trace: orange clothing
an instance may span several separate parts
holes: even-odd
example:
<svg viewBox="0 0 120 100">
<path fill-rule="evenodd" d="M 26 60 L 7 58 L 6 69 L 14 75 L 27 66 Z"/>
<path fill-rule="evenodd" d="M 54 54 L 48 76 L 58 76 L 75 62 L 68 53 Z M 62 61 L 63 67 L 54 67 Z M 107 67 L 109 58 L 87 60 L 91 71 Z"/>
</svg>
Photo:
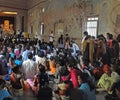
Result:
<svg viewBox="0 0 120 100">
<path fill-rule="evenodd" d="M 24 89 L 25 91 L 29 91 L 30 90 L 30 86 L 27 81 L 24 81 Z"/>
<path fill-rule="evenodd" d="M 56 71 L 55 62 L 51 60 L 49 62 L 50 70 L 52 74 L 55 74 Z"/>
</svg>

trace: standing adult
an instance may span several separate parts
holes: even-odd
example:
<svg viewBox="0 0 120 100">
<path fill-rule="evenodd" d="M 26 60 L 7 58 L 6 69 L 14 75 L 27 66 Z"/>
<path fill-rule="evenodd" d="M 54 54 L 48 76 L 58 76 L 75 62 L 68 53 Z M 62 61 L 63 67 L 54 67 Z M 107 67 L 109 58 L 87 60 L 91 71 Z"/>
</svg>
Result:
<svg viewBox="0 0 120 100">
<path fill-rule="evenodd" d="M 53 48 L 54 44 L 53 46 L 54 38 L 53 31 L 51 31 L 51 33 L 49 37 L 49 39 L 50 47 Z"/>
<path fill-rule="evenodd" d="M 77 43 L 73 40 L 71 41 L 72 49 L 72 55 L 74 58 L 78 55 L 76 54 L 79 54 L 81 51 Z"/>
<path fill-rule="evenodd" d="M 82 44 L 81 43 L 82 47 L 81 46 L 82 49 L 83 51 L 84 46 L 83 48 L 84 45 L 83 44 L 85 40 L 85 39 L 88 35 L 88 32 L 86 31 L 84 32 L 83 33 L 83 37 L 81 42 Z"/>
<path fill-rule="evenodd" d="M 93 61 L 93 57 L 94 45 L 93 38 L 92 40 L 91 36 L 87 35 L 85 38 L 84 43 L 83 41 L 83 46 L 82 50 L 83 54 L 83 62 L 85 66 L 88 66 L 90 62 L 92 65 Z"/>
<path fill-rule="evenodd" d="M 61 48 L 59 49 L 64 48 L 64 46 L 63 35 L 61 35 L 58 39 L 58 48 Z"/>
<path fill-rule="evenodd" d="M 30 46 L 28 44 L 25 48 L 25 49 L 22 54 L 22 60 L 24 61 L 28 59 L 28 54 L 30 51 Z"/>
<path fill-rule="evenodd" d="M 65 49 L 65 55 L 72 53 L 71 52 L 70 47 L 71 49 L 70 44 L 70 38 L 68 34 L 66 34 L 65 37 L 64 47 Z"/>
</svg>

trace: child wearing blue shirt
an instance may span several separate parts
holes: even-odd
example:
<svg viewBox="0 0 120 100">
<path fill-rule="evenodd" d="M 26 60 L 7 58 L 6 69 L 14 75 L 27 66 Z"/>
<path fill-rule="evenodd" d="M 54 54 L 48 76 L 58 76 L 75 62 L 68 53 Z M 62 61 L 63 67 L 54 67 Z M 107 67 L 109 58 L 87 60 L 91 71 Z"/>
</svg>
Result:
<svg viewBox="0 0 120 100">
<path fill-rule="evenodd" d="M 5 81 L 2 79 L 0 79 L 0 100 L 2 100 L 7 97 L 11 97 L 10 93 L 8 91 L 5 87 Z"/>
</svg>

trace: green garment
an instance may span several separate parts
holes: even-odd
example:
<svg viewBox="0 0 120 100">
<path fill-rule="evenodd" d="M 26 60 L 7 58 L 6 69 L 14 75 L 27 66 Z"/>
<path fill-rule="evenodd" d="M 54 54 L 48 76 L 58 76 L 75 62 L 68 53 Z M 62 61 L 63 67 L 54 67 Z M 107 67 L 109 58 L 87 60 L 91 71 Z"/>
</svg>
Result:
<svg viewBox="0 0 120 100">
<path fill-rule="evenodd" d="M 97 86 L 102 88 L 106 90 L 107 90 L 111 87 L 112 83 L 111 84 L 112 80 L 111 78 L 108 74 L 104 73 L 99 80 L 97 84 Z"/>
<path fill-rule="evenodd" d="M 97 86 L 102 88 L 111 93 L 111 91 L 108 91 L 111 87 L 113 84 L 114 83 L 120 80 L 120 76 L 115 72 L 112 72 L 110 77 L 108 74 L 104 73 L 99 80 L 97 84 Z"/>
</svg>

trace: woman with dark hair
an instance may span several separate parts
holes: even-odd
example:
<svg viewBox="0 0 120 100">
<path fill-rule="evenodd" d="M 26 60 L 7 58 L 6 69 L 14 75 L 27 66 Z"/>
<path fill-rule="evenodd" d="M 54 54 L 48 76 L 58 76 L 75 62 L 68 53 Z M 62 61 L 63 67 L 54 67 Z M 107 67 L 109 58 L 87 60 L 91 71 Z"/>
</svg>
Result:
<svg viewBox="0 0 120 100">
<path fill-rule="evenodd" d="M 60 49 L 64 48 L 64 44 L 63 35 L 61 35 L 58 39 L 58 48 Z"/>
<path fill-rule="evenodd" d="M 83 91 L 84 95 L 84 100 L 96 100 L 95 92 L 94 89 L 95 91 L 95 86 L 94 85 L 90 79 L 88 74 L 86 73 L 81 73 L 78 77 L 78 81 L 80 86 L 79 89 Z"/>
<path fill-rule="evenodd" d="M 73 81 L 72 82 L 74 88 L 78 88 L 78 74 L 79 74 L 78 70 L 74 68 L 74 64 L 69 64 L 68 63 L 67 68 L 70 73 L 69 74 L 69 79 Z"/>
</svg>

